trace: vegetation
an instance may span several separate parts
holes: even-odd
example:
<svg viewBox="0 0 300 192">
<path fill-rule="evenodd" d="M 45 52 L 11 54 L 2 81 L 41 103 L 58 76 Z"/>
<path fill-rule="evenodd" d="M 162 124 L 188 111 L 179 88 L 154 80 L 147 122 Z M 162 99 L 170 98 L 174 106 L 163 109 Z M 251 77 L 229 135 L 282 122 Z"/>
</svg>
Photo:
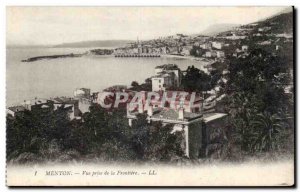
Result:
<svg viewBox="0 0 300 192">
<path fill-rule="evenodd" d="M 179 90 L 202 92 L 207 92 L 220 85 L 222 94 L 227 96 L 216 105 L 223 105 L 222 111 L 229 114 L 229 126 L 224 126 L 221 131 L 226 132 L 226 146 L 221 143 L 222 138 L 216 137 L 216 142 L 228 150 L 224 153 L 229 159 L 237 154 L 236 148 L 242 154 L 252 155 L 260 153 L 273 152 L 293 152 L 294 144 L 294 94 L 292 89 L 290 93 L 285 92 L 286 87 L 292 83 L 290 72 L 293 67 L 293 42 L 282 38 L 275 37 L 274 33 L 291 33 L 293 20 L 290 12 L 257 23 L 256 27 L 252 26 L 247 38 L 233 41 L 224 40 L 229 46 L 223 49 L 228 54 L 224 62 L 216 62 L 211 66 L 215 69 L 208 74 L 192 66 L 188 67 L 182 79 L 182 84 Z M 182 133 L 170 134 L 172 128 L 169 124 L 164 126 L 159 122 L 147 124 L 146 114 L 139 114 L 131 127 L 129 127 L 125 109 L 114 109 L 107 111 L 94 103 L 90 108 L 90 112 L 83 114 L 82 120 L 69 120 L 65 110 L 61 109 L 46 112 L 34 111 L 25 111 L 23 115 L 13 118 L 7 115 L 7 160 L 20 163 L 46 161 L 44 160 L 63 161 L 78 160 L 129 161 L 164 161 L 169 162 L 184 157 L 181 145 Z M 134 91 L 151 91 L 151 79 L 146 79 L 144 83 L 132 82 L 130 89 Z M 230 56 L 243 45 L 248 45 L 249 49 L 245 54 L 236 57 Z M 193 56 L 200 57 L 204 54 L 204 49 L 194 46 L 189 53 Z M 259 31 L 258 27 L 272 27 L 272 33 Z M 227 82 L 219 81 L 223 78 L 227 78 Z M 223 74 L 224 70 L 228 70 L 229 74 Z M 259 32 L 261 36 L 254 36 Z M 270 41 L 262 45 L 263 41 Z"/>
<path fill-rule="evenodd" d="M 186 75 L 183 76 L 182 81 L 182 86 L 185 91 L 195 91 L 199 92 L 208 91 L 214 88 L 217 84 L 217 83 L 221 76 L 221 73 L 217 70 L 212 71 L 210 74 L 208 74 L 201 70 L 193 66 L 189 66 L 186 71 Z"/>
<path fill-rule="evenodd" d="M 151 91 L 152 89 L 152 83 L 151 78 L 147 78 L 144 83 L 140 84 L 136 81 L 132 81 L 130 90 L 137 91 Z"/>
<path fill-rule="evenodd" d="M 163 126 L 160 122 L 151 124 L 146 123 L 146 114 L 141 114 L 134 123 L 133 127 L 129 127 L 124 109 L 118 109 L 108 112 L 99 105 L 95 104 L 90 107 L 90 112 L 83 114 L 83 121 L 77 120 L 70 121 L 65 111 L 61 110 L 41 113 L 36 111 L 28 111 L 22 116 L 17 116 L 14 118 L 7 116 L 7 159 L 18 163 L 41 162 L 49 160 L 56 161 L 65 161 L 85 159 L 90 160 L 117 161 L 125 161 L 129 160 L 134 161 L 146 160 L 153 161 L 168 161 L 177 157 L 182 157 L 183 153 L 179 142 L 181 137 L 180 133 L 176 134 L 170 134 L 172 126 Z"/>
<path fill-rule="evenodd" d="M 193 46 L 191 50 L 190 51 L 190 55 L 193 56 L 197 57 L 201 57 L 205 54 L 205 50 L 197 46 Z"/>
<path fill-rule="evenodd" d="M 288 69 L 284 61 L 285 59 L 267 52 L 261 49 L 253 49 L 246 58 L 232 58 L 229 67 L 230 73 L 228 82 L 227 93 L 231 99 L 228 99 L 228 106 L 232 124 L 234 128 L 235 142 L 240 146 L 243 151 L 252 153 L 266 151 L 274 151 L 283 150 L 289 140 L 288 133 L 293 132 L 293 125 L 287 122 L 293 115 L 293 106 L 289 95 L 285 94 L 284 90 L 285 86 L 289 84 L 290 80 Z"/>
</svg>

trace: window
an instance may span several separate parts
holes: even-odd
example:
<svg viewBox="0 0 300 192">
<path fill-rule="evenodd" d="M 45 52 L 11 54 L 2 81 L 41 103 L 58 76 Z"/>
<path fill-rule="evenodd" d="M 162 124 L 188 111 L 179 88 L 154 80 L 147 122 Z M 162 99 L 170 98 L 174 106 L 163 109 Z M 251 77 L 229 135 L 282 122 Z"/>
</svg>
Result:
<svg viewBox="0 0 300 192">
<path fill-rule="evenodd" d="M 159 83 L 161 83 L 161 80 L 159 80 Z"/>
</svg>

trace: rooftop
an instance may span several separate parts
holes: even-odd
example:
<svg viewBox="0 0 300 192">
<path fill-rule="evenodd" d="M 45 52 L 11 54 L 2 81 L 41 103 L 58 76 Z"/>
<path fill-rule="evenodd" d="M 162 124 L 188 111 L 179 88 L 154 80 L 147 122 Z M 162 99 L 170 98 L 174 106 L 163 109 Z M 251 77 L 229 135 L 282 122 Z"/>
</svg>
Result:
<svg viewBox="0 0 300 192">
<path fill-rule="evenodd" d="M 25 104 L 29 104 L 33 105 L 44 104 L 48 102 L 48 100 L 46 99 L 38 98 L 34 98 L 36 99 L 28 100 L 24 101 Z"/>
<path fill-rule="evenodd" d="M 202 114 L 198 113 L 184 112 L 184 120 L 182 120 L 178 119 L 179 115 L 179 113 L 177 110 L 171 109 L 158 108 L 154 108 L 153 110 L 153 114 L 151 118 L 152 119 L 159 119 L 163 121 L 166 120 L 183 121 L 191 121 L 202 117 Z M 134 116 L 138 114 L 138 111 L 136 110 L 129 112 L 129 116 L 130 115 Z"/>
<path fill-rule="evenodd" d="M 54 103 L 61 103 L 70 104 L 74 104 L 78 102 L 78 100 L 74 100 L 73 98 L 67 97 L 57 97 L 50 100 L 54 101 Z"/>
<path fill-rule="evenodd" d="M 159 73 L 157 73 L 159 74 L 151 77 L 152 78 L 159 78 L 168 77 L 175 76 L 174 72 L 168 72 L 164 71 Z"/>
<path fill-rule="evenodd" d="M 172 109 L 168 109 L 166 110 L 162 110 L 156 113 L 156 114 L 154 113 L 152 117 L 155 118 L 159 118 L 173 120 L 178 120 L 179 114 L 180 113 L 176 110 Z M 189 121 L 190 120 L 191 120 L 202 117 L 202 114 L 198 113 L 184 112 L 184 119 Z"/>
<path fill-rule="evenodd" d="M 8 109 L 14 112 L 26 111 L 25 110 L 27 109 L 23 106 L 15 106 L 11 107 L 8 107 Z"/>
<path fill-rule="evenodd" d="M 219 119 L 223 118 L 224 117 L 228 115 L 224 113 L 208 113 L 203 115 L 204 121 L 206 123 Z"/>
</svg>

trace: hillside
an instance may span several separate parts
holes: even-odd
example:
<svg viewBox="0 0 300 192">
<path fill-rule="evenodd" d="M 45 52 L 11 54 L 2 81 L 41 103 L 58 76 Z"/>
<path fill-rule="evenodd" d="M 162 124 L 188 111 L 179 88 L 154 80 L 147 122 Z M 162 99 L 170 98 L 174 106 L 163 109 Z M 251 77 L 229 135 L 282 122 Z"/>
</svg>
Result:
<svg viewBox="0 0 300 192">
<path fill-rule="evenodd" d="M 219 33 L 230 30 L 234 28 L 240 26 L 236 24 L 215 24 L 217 25 L 212 25 L 210 26 L 199 34 L 203 35 L 212 36 L 219 34 L 217 33 Z"/>
<path fill-rule="evenodd" d="M 283 13 L 279 15 L 277 15 L 271 18 L 269 18 L 263 21 L 258 22 L 258 26 L 262 27 L 271 26 L 272 26 L 272 32 L 275 33 L 292 33 L 293 31 L 293 12 L 289 12 L 287 13 Z"/>
</svg>

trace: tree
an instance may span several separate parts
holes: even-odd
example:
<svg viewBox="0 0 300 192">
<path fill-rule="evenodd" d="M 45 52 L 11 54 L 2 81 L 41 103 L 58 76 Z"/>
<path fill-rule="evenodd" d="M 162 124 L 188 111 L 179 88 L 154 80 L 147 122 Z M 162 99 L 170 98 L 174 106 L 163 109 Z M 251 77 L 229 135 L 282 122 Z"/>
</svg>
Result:
<svg viewBox="0 0 300 192">
<path fill-rule="evenodd" d="M 138 82 L 136 81 L 132 81 L 131 85 L 132 87 L 136 87 L 139 86 Z"/>
<path fill-rule="evenodd" d="M 253 49 L 250 53 L 246 58 L 232 58 L 229 67 L 229 71 L 230 71 L 228 83 L 228 94 L 234 94 L 241 93 L 245 97 L 250 96 L 251 98 L 254 94 L 258 100 L 262 103 L 261 107 L 258 111 L 262 112 L 266 110 L 272 113 L 276 113 L 281 108 L 285 106 L 287 102 L 287 98 L 284 92 L 284 88 L 289 81 L 288 68 L 286 67 L 283 59 L 277 56 L 275 56 L 261 49 Z"/>
<path fill-rule="evenodd" d="M 148 123 L 146 114 L 140 114 L 134 122 L 132 127 L 133 131 L 132 136 L 132 141 L 131 139 L 133 149 L 136 153 L 139 160 L 140 159 L 154 161 L 169 161 L 174 158 L 178 158 L 183 157 L 183 151 L 181 147 L 181 143 L 183 139 L 183 135 L 179 133 L 171 133 L 173 129 L 173 125 L 170 124 L 163 126 L 161 122 L 151 122 L 151 124 Z"/>
<path fill-rule="evenodd" d="M 212 79 L 210 75 L 206 74 L 205 72 L 198 69 L 193 66 L 189 66 L 186 71 L 186 75 L 183 76 L 182 81 L 182 85 L 185 91 L 198 91 L 198 92 L 211 90 L 214 87 L 214 83 L 212 83 Z"/>
<path fill-rule="evenodd" d="M 230 110 L 232 126 L 234 127 L 234 138 L 241 147 L 241 149 L 247 152 L 270 151 L 281 147 L 283 142 L 287 142 L 286 132 L 289 127 L 283 125 L 288 113 L 286 113 L 289 101 L 287 96 L 284 92 L 284 88 L 289 80 L 288 68 L 284 62 L 285 59 L 261 49 L 252 49 L 247 57 L 243 58 L 231 58 L 229 66 L 229 76 L 227 93 L 229 98 L 228 106 Z"/>
<path fill-rule="evenodd" d="M 197 57 L 202 57 L 202 56 L 205 52 L 205 50 L 204 50 L 199 47 L 193 46 L 191 50 L 190 51 L 190 55 Z"/>
<path fill-rule="evenodd" d="M 283 124 L 282 120 L 275 115 L 277 114 L 271 115 L 268 113 L 261 113 L 256 115 L 255 116 L 252 120 L 251 119 L 250 126 L 251 126 L 253 131 L 252 135 L 253 135 L 252 147 L 254 150 L 263 151 L 268 151 L 278 149 L 282 146 L 282 137 L 284 134 Z"/>
</svg>

